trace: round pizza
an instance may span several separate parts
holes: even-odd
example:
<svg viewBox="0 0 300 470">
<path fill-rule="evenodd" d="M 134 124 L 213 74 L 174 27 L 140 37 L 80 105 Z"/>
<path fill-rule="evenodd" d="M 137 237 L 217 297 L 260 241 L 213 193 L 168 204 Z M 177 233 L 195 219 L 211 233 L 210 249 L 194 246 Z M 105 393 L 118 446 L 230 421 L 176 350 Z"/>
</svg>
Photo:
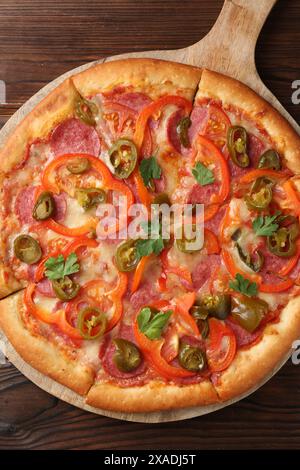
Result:
<svg viewBox="0 0 300 470">
<path fill-rule="evenodd" d="M 132 59 L 96 65 L 67 79 L 43 99 L 12 132 L 0 151 L 1 224 L 0 249 L 0 327 L 20 356 L 34 368 L 84 397 L 90 406 L 125 412 L 145 412 L 220 403 L 241 395 L 262 382 L 288 353 L 300 333 L 300 138 L 282 116 L 252 90 L 236 80 L 211 71 L 169 62 L 146 59 Z M 169 212 L 171 222 L 188 207 L 186 224 L 191 231 L 182 230 L 180 237 L 171 223 L 166 235 L 164 214 Z"/>
</svg>

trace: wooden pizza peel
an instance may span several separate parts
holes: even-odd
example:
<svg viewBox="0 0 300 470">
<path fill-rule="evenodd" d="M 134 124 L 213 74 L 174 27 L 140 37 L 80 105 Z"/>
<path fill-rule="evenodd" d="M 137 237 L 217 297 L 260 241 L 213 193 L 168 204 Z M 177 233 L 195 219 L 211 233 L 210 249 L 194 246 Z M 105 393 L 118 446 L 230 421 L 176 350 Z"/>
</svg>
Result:
<svg viewBox="0 0 300 470">
<path fill-rule="evenodd" d="M 0 146 L 23 118 L 53 89 L 69 76 L 82 71 L 96 64 L 126 58 L 154 58 L 173 61 L 201 67 L 205 67 L 228 75 L 245 83 L 268 101 L 287 119 L 300 135 L 300 127 L 282 106 L 277 99 L 263 83 L 258 74 L 255 62 L 255 46 L 262 27 L 269 13 L 277 0 L 225 0 L 220 14 L 210 32 L 196 44 L 182 49 L 161 51 L 150 51 L 124 54 L 95 61 L 76 68 L 62 75 L 44 87 L 23 105 L 9 120 L 0 132 Z M 251 394 L 265 383 L 283 366 L 290 356 L 290 351 L 286 356 L 262 382 L 246 393 L 226 402 L 202 407 L 194 407 L 177 410 L 147 413 L 120 413 L 94 408 L 85 404 L 84 399 L 75 393 L 34 369 L 25 362 L 14 349 L 5 336 L 0 332 L 0 344 L 6 356 L 25 376 L 42 389 L 66 402 L 83 409 L 98 414 L 124 420 L 137 422 L 154 423 L 176 421 L 204 415 L 218 410 L 238 401 Z"/>
</svg>

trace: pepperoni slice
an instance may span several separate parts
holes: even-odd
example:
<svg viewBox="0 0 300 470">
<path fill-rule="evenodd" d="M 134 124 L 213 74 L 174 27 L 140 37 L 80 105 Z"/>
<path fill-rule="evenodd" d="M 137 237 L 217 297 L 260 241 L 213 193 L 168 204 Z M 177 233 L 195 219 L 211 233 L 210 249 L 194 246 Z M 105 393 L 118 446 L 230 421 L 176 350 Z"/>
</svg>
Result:
<svg viewBox="0 0 300 470">
<path fill-rule="evenodd" d="M 102 361 L 103 368 L 107 374 L 115 378 L 120 379 L 129 379 L 136 378 L 142 374 L 146 371 L 147 367 L 143 359 L 141 363 L 137 368 L 130 372 L 123 372 L 118 369 L 113 360 L 114 354 L 116 350 L 115 346 L 111 340 L 110 344 L 108 345 Z M 124 339 L 135 343 L 133 328 L 129 326 L 122 324 L 116 337 Z"/>
<path fill-rule="evenodd" d="M 259 339 L 262 334 L 262 330 L 257 330 L 256 332 L 252 333 L 249 332 L 236 323 L 228 319 L 224 322 L 231 328 L 235 335 L 237 343 L 237 347 L 240 347 L 247 346 L 255 342 Z"/>
<path fill-rule="evenodd" d="M 41 280 L 36 286 L 36 290 L 41 294 L 48 297 L 55 297 L 55 293 L 54 293 L 52 285 L 50 281 L 51 280 L 44 278 L 46 279 Z"/>
<path fill-rule="evenodd" d="M 191 126 L 189 127 L 188 136 L 189 134 L 190 143 L 192 144 L 197 135 L 200 133 L 202 134 L 206 126 L 208 118 L 208 111 L 206 107 L 200 106 L 195 106 L 190 116 L 191 122 Z"/>
<path fill-rule="evenodd" d="M 204 186 L 199 185 L 201 184 L 194 184 L 191 189 L 188 195 L 188 198 L 187 203 L 190 204 L 210 204 L 212 194 L 218 194 L 220 185 L 216 180 L 214 183 Z"/>
<path fill-rule="evenodd" d="M 194 288 L 198 290 L 204 285 L 206 281 L 210 279 L 211 275 L 215 268 L 219 265 L 220 261 L 220 257 L 217 255 L 212 254 L 208 256 L 198 264 L 195 268 L 192 273 L 192 277 Z"/>
<path fill-rule="evenodd" d="M 35 195 L 35 187 L 31 186 L 23 189 L 19 192 L 16 198 L 15 205 L 15 211 L 17 216 L 19 220 L 22 224 L 30 224 L 35 222 L 32 216 L 32 210 L 34 205 Z"/>
<path fill-rule="evenodd" d="M 150 104 L 152 100 L 146 95 L 142 93 L 136 92 L 124 92 L 126 93 L 121 93 L 114 96 L 111 100 L 112 101 L 127 107 L 137 112 L 138 113 L 145 107 Z"/>
<path fill-rule="evenodd" d="M 71 153 L 84 153 L 98 156 L 100 152 L 100 141 L 96 130 L 92 127 L 85 124 L 77 118 L 72 118 L 65 121 L 56 127 L 53 132 L 50 141 L 50 147 L 55 156 Z"/>
<path fill-rule="evenodd" d="M 33 209 L 35 202 L 35 195 L 36 187 L 32 186 L 23 189 L 19 192 L 16 198 L 15 205 L 15 211 L 19 219 L 22 224 L 32 224 L 37 222 L 32 216 Z M 65 195 L 63 193 L 59 195 L 54 195 L 56 210 L 55 214 L 53 218 L 58 222 L 63 222 L 65 217 L 67 207 Z"/>
<path fill-rule="evenodd" d="M 169 118 L 167 124 L 167 138 L 169 143 L 178 153 L 182 153 L 182 148 L 178 133 L 177 132 L 177 127 L 179 122 L 182 118 L 184 115 L 181 109 L 177 111 L 174 111 Z"/>
</svg>

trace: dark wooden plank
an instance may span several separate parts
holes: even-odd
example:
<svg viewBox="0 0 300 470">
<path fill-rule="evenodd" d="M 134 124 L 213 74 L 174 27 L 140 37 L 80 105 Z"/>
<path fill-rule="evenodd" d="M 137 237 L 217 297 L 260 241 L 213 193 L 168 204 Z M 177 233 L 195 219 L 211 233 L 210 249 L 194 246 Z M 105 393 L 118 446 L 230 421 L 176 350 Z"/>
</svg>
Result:
<svg viewBox="0 0 300 470">
<path fill-rule="evenodd" d="M 35 449 L 195 449 L 289 448 L 300 448 L 300 392 L 299 369 L 289 362 L 271 381 L 250 397 L 239 403 L 213 414 L 187 421 L 156 425 L 129 423 L 93 415 L 74 408 L 56 399 L 29 382 L 11 365 L 0 366 L 0 449 L 30 448 Z M 6 82 L 8 105 L 0 105 L 0 126 L 27 99 L 46 83 L 69 69 L 103 56 L 134 50 L 166 49 L 186 46 L 196 41 L 210 29 L 222 4 L 222 0 L 190 0 L 186 2 L 171 0 L 164 2 L 160 0 L 107 0 L 86 2 L 71 0 L 60 2 L 52 0 L 1 0 L 0 19 L 0 79 Z M 300 0 L 279 0 L 261 33 L 256 53 L 258 68 L 262 78 L 296 120 L 300 121 L 300 107 L 291 103 L 291 83 L 299 78 L 300 52 Z"/>
</svg>

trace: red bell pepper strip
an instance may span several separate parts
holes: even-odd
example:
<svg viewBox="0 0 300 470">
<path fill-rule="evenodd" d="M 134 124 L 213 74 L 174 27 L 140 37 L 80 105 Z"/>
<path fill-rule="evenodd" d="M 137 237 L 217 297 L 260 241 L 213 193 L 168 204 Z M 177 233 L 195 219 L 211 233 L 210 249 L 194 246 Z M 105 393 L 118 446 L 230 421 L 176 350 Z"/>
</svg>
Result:
<svg viewBox="0 0 300 470">
<path fill-rule="evenodd" d="M 139 329 L 137 322 L 135 320 L 134 327 L 134 332 L 136 340 L 145 357 L 158 374 L 169 380 L 176 378 L 181 378 L 194 376 L 195 372 L 191 372 L 179 367 L 172 366 L 162 357 L 161 352 L 162 347 L 164 343 L 164 339 L 152 340 L 148 339 Z"/>
<path fill-rule="evenodd" d="M 232 330 L 226 325 L 219 320 L 210 317 L 209 322 L 209 333 L 208 346 L 206 351 L 209 367 L 212 372 L 220 372 L 228 368 L 232 362 L 235 356 L 236 352 L 236 339 L 234 334 Z"/>
<path fill-rule="evenodd" d="M 28 312 L 41 321 L 48 324 L 54 324 L 58 326 L 62 332 L 71 338 L 77 340 L 82 340 L 82 337 L 79 331 L 67 322 L 65 310 L 58 310 L 55 312 L 49 312 L 43 308 L 34 303 L 33 298 L 35 287 L 35 283 L 30 283 L 27 287 L 24 293 L 24 302 Z"/>
<path fill-rule="evenodd" d="M 162 110 L 162 108 L 168 105 L 175 105 L 185 110 L 188 115 L 192 109 L 192 103 L 183 97 L 171 95 L 167 95 L 158 99 L 150 104 L 144 108 L 142 110 L 138 116 L 136 123 L 136 128 L 135 133 L 133 139 L 138 150 L 140 150 L 142 146 L 145 134 L 146 127 L 148 122 L 149 118 Z"/>
<path fill-rule="evenodd" d="M 223 155 L 217 146 L 211 141 L 202 135 L 198 135 L 196 142 L 196 147 L 195 162 L 200 161 L 207 164 L 211 163 L 215 164 L 220 171 L 220 185 L 219 194 L 213 194 L 211 197 L 211 203 L 220 203 L 224 202 L 227 198 L 229 193 L 230 187 L 230 174 L 229 170 L 228 165 Z"/>
</svg>

